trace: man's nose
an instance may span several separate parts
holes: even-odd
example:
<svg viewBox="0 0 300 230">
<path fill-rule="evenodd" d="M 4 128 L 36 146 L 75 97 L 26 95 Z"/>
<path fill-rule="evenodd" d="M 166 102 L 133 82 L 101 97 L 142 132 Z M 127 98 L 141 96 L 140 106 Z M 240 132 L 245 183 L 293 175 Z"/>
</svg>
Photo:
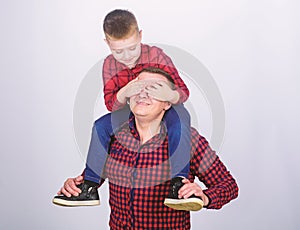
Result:
<svg viewBox="0 0 300 230">
<path fill-rule="evenodd" d="M 142 98 L 148 98 L 148 93 L 144 90 L 146 89 L 142 89 L 140 93 L 139 92 L 139 97 Z"/>
</svg>

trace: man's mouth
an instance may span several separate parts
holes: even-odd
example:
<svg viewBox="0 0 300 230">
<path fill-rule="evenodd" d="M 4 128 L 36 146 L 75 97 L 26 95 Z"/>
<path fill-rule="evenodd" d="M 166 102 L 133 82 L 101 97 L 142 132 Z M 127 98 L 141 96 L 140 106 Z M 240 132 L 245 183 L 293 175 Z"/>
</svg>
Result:
<svg viewBox="0 0 300 230">
<path fill-rule="evenodd" d="M 137 103 L 135 104 L 140 105 L 150 105 L 150 103 L 144 100 L 140 100 L 135 102 Z"/>
</svg>

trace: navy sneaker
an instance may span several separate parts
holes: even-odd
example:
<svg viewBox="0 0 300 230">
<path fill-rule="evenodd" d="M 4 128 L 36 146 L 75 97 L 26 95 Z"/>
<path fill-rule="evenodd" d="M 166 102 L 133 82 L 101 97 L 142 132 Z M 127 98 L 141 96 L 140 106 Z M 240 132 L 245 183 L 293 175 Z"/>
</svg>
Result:
<svg viewBox="0 0 300 230">
<path fill-rule="evenodd" d="M 74 196 L 68 197 L 64 195 L 59 195 L 54 197 L 52 201 L 53 203 L 57 205 L 74 207 L 75 206 L 93 206 L 100 205 L 100 201 L 97 189 L 99 187 L 97 186 L 91 186 L 85 183 L 81 184 L 77 186 L 82 191 L 78 196 Z"/>
<path fill-rule="evenodd" d="M 171 180 L 171 186 L 169 194 L 167 198 L 165 198 L 164 205 L 176 210 L 195 211 L 201 210 L 204 204 L 201 198 L 194 195 L 193 195 L 188 198 L 178 198 L 178 193 L 179 189 L 185 184 L 182 182 L 183 178 L 181 177 L 176 177 Z"/>
</svg>

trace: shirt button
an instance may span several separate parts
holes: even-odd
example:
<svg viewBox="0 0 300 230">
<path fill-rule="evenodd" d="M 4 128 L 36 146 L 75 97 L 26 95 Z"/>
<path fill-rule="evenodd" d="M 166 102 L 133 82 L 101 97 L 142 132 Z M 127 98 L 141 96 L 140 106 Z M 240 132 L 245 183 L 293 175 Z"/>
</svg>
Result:
<svg viewBox="0 0 300 230">
<path fill-rule="evenodd" d="M 136 178 L 137 177 L 137 173 L 136 169 L 133 173 L 133 177 Z"/>
</svg>

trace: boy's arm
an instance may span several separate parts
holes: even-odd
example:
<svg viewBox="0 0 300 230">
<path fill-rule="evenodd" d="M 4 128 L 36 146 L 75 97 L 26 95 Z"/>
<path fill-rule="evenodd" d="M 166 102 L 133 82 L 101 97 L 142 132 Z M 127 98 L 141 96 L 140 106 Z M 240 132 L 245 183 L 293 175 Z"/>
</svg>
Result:
<svg viewBox="0 0 300 230">
<path fill-rule="evenodd" d="M 183 81 L 180 77 L 177 70 L 174 65 L 170 57 L 169 57 L 160 49 L 156 47 L 153 47 L 146 51 L 146 55 L 147 59 L 141 61 L 145 64 L 138 64 L 131 72 L 126 69 L 117 69 L 117 64 L 115 60 L 112 55 L 108 56 L 105 60 L 103 65 L 102 74 L 104 86 L 104 98 L 106 107 L 110 111 L 114 111 L 124 107 L 125 103 L 118 102 L 117 94 L 121 88 L 122 88 L 129 82 L 135 78 L 141 72 L 143 68 L 150 66 L 154 66 L 160 68 L 169 73 L 174 81 L 175 85 L 175 90 L 179 93 L 177 102 L 175 100 L 170 103 L 174 104 L 183 103 L 188 99 L 189 95 L 189 91 L 187 87 Z"/>
<path fill-rule="evenodd" d="M 123 87 L 130 81 L 135 78 L 135 76 L 129 73 L 126 69 L 122 70 L 117 70 L 117 66 L 115 61 L 112 56 L 109 56 L 109 57 L 105 59 L 102 70 L 102 75 L 104 87 L 103 88 L 105 105 L 109 111 L 115 111 L 119 109 L 123 108 L 126 103 L 124 102 L 122 103 L 118 101 L 117 96 L 118 91 Z"/>
<path fill-rule="evenodd" d="M 179 94 L 179 99 L 177 102 L 172 104 L 177 104 L 185 102 L 188 98 L 189 96 L 189 91 L 186 85 L 180 76 L 177 70 L 170 57 L 167 55 L 161 50 L 160 54 L 159 52 L 157 63 L 158 63 L 158 67 L 163 69 L 164 70 L 169 73 L 174 81 L 175 85 L 175 89 Z"/>
</svg>

